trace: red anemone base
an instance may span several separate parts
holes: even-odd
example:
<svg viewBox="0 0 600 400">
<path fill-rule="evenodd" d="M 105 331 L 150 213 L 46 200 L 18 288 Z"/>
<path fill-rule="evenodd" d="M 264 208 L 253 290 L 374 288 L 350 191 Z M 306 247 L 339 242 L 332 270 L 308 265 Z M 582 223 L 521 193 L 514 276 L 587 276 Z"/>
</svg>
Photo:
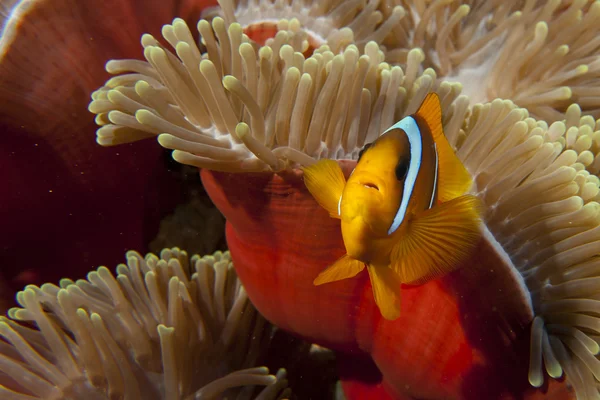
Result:
<svg viewBox="0 0 600 400">
<path fill-rule="evenodd" d="M 554 381 L 539 389 L 532 388 L 527 381 L 531 313 L 525 299 L 519 294 L 516 276 L 505 266 L 489 241 L 482 240 L 475 253 L 462 268 L 445 277 L 420 286 L 403 286 L 401 317 L 393 322 L 383 319 L 375 305 L 366 271 L 353 278 L 316 287 L 312 282 L 320 271 L 344 254 L 339 221 L 331 218 L 313 199 L 304 186 L 301 172 L 232 174 L 202 170 L 201 177 L 210 197 L 227 219 L 227 240 L 237 272 L 255 306 L 272 323 L 307 340 L 340 351 L 350 364 L 354 358 L 369 354 L 381 373 L 381 380 L 363 379 L 356 373 L 347 378 L 340 367 L 344 390 L 365 393 L 373 389 L 371 398 L 381 398 L 381 390 L 394 399 L 492 399 L 575 398 L 564 383 Z M 347 175 L 355 163 L 341 161 Z"/>
</svg>

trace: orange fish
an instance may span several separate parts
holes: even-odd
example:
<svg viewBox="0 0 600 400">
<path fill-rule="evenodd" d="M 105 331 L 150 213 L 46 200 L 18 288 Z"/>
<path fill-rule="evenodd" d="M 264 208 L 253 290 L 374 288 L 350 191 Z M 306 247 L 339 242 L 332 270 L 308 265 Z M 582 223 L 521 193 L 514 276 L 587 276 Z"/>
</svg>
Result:
<svg viewBox="0 0 600 400">
<path fill-rule="evenodd" d="M 401 283 L 421 284 L 441 276 L 455 269 L 470 253 L 480 238 L 480 202 L 475 196 L 466 194 L 472 183 L 471 176 L 458 159 L 443 133 L 440 102 L 436 93 L 427 95 L 417 113 L 406 117 L 388 129 L 374 142 L 366 145 L 359 154 L 358 162 L 347 182 L 338 162 L 325 159 L 303 169 L 305 184 L 318 203 L 334 218 L 341 219 L 341 230 L 347 254 L 319 274 L 313 283 L 317 285 L 353 277 L 366 267 L 372 284 L 374 298 L 384 318 L 392 320 L 399 317 Z"/>
</svg>

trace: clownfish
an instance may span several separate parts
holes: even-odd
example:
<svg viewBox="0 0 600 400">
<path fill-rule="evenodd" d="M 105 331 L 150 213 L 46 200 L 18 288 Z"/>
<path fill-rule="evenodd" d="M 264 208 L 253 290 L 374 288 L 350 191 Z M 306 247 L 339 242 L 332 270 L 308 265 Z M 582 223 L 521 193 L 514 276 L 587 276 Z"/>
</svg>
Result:
<svg viewBox="0 0 600 400">
<path fill-rule="evenodd" d="M 319 274 L 313 282 L 317 285 L 357 276 L 366 266 L 370 279 L 375 301 L 383 317 L 392 321 L 400 316 L 400 284 L 421 284 L 437 278 L 457 268 L 469 255 L 481 237 L 480 224 L 481 203 L 474 195 L 466 194 L 472 183 L 472 178 L 454 152 L 443 132 L 439 97 L 431 92 L 425 99 L 417 112 L 404 118 L 385 131 L 372 143 L 365 145 L 359 154 L 358 161 L 347 182 L 337 161 L 325 159 L 303 169 L 305 185 L 317 202 L 328 211 L 331 217 L 341 219 L 341 231 L 347 253 Z"/>
</svg>

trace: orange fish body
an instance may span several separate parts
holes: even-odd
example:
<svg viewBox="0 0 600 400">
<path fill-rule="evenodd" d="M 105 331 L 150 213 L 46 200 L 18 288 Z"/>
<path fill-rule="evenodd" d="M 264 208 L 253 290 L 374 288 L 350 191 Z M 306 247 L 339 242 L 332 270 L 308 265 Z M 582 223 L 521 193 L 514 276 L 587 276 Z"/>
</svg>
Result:
<svg viewBox="0 0 600 400">
<path fill-rule="evenodd" d="M 440 276 L 456 268 L 470 252 L 480 237 L 479 202 L 475 196 L 465 194 L 471 185 L 471 177 L 459 160 L 443 134 L 439 99 L 436 94 L 429 94 L 415 114 L 404 118 L 384 132 L 380 137 L 361 151 L 357 165 L 347 182 L 338 164 L 332 160 L 322 160 L 304 169 L 306 186 L 317 201 L 335 218 L 341 219 L 341 230 L 347 254 L 323 271 L 315 280 L 316 285 L 352 277 L 367 268 L 372 283 L 375 300 L 385 319 L 396 319 L 400 313 L 400 283 L 420 284 Z"/>
</svg>

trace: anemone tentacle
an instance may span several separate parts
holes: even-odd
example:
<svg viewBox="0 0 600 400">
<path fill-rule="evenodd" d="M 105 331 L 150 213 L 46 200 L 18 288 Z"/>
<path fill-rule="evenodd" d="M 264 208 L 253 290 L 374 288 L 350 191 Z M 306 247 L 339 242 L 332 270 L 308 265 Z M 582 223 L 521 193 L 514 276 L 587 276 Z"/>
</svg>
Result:
<svg viewBox="0 0 600 400">
<path fill-rule="evenodd" d="M 108 61 L 107 71 L 113 73 L 134 72 L 114 77 L 93 94 L 89 109 L 97 115 L 99 144 L 106 145 L 124 143 L 158 135 L 159 144 L 175 151 L 173 155 L 176 160 L 185 164 L 219 170 L 240 171 L 278 170 L 308 164 L 319 158 L 356 158 L 360 149 L 396 120 L 415 111 L 416 104 L 430 91 L 438 91 L 446 110 L 445 121 L 450 135 L 457 131 L 467 111 L 468 100 L 460 95 L 460 84 L 436 83 L 436 74 L 430 69 L 418 74 L 422 57 L 419 49 L 411 52 L 406 70 L 385 63 L 382 49 L 374 42 L 366 43 L 363 55 L 355 45 L 349 45 L 341 54 L 335 55 L 327 45 L 322 46 L 307 58 L 301 53 L 306 45 L 299 30 L 280 31 L 270 44 L 255 48 L 236 22 L 228 26 L 217 16 L 210 24 L 202 19 L 197 26 L 207 49 L 203 52 L 191 42 L 191 34 L 185 22 L 177 19 L 163 28 L 164 37 L 176 50 L 179 58 L 158 44 L 155 39 L 146 34 L 142 40 L 146 62 L 131 60 Z M 219 46 L 213 39 L 219 37 Z"/>
<path fill-rule="evenodd" d="M 187 252 L 174 248 L 162 250 L 160 257 L 149 253 L 145 258 L 135 251 L 127 252 L 127 264 L 118 265 L 116 278 L 105 266 L 89 273 L 86 280 L 61 280 L 60 287 L 52 284 L 27 287 L 16 296 L 21 307 L 9 309 L 8 317 L 0 317 L 0 336 L 7 342 L 0 342 L 0 392 L 3 398 L 52 399 L 82 398 L 171 399 L 213 398 L 229 390 L 249 385 L 267 386 L 261 391 L 261 398 L 279 398 L 286 395 L 285 369 L 272 376 L 266 367 L 255 367 L 259 356 L 269 344 L 270 327 L 252 306 L 234 271 L 228 252 L 188 259 Z"/>
<path fill-rule="evenodd" d="M 232 0 L 221 0 L 218 7 L 208 9 L 201 15 L 205 18 L 210 18 L 218 15 L 224 18 L 228 24 L 238 22 L 246 30 L 250 31 L 270 28 L 279 21 L 293 15 L 299 22 L 306 32 L 312 47 L 317 48 L 325 44 L 336 54 L 344 50 L 347 45 L 355 44 L 361 51 L 368 42 L 373 41 L 380 43 L 386 36 L 390 35 L 394 28 L 405 16 L 405 8 L 400 5 L 391 6 L 385 16 L 378 10 L 380 0 L 355 1 L 330 0 L 317 2 L 307 2 L 303 0 L 276 1 L 244 0 L 240 1 Z"/>
<path fill-rule="evenodd" d="M 552 122 L 564 119 L 567 107 L 573 103 L 579 103 L 585 114 L 600 118 L 600 98 L 598 90 L 600 43 L 595 25 L 600 13 L 600 2 L 596 0 L 560 1 L 535 1 L 501 0 L 457 2 L 448 1 L 414 2 L 402 0 L 382 1 L 379 8 L 385 18 L 390 7 L 401 6 L 406 10 L 406 14 L 382 43 L 387 48 L 386 59 L 391 63 L 405 63 L 408 51 L 413 48 L 422 48 L 425 54 L 424 66 L 433 68 L 442 80 L 462 82 L 473 104 L 500 98 L 509 99 L 522 107 L 526 107 L 533 116 Z"/>
<path fill-rule="evenodd" d="M 522 278 L 530 298 L 535 317 L 531 334 L 531 353 L 529 379 L 532 385 L 539 387 L 544 382 L 543 366 L 550 377 L 560 378 L 564 370 L 579 395 L 591 395 L 598 398 L 595 358 L 599 350 L 594 338 L 598 335 L 600 304 L 596 299 L 600 294 L 600 287 L 597 283 L 600 271 L 598 252 L 600 245 L 600 193 L 597 177 L 586 170 L 595 160 L 590 154 L 592 127 L 596 125 L 591 117 L 576 118 L 581 115 L 576 106 L 569 108 L 569 119 L 551 124 L 529 118 L 527 110 L 518 108 L 511 102 L 496 100 L 488 104 L 475 106 L 459 144 L 457 153 L 475 178 L 475 191 L 488 207 L 483 219 L 501 248 L 512 261 L 512 266 Z"/>
</svg>

